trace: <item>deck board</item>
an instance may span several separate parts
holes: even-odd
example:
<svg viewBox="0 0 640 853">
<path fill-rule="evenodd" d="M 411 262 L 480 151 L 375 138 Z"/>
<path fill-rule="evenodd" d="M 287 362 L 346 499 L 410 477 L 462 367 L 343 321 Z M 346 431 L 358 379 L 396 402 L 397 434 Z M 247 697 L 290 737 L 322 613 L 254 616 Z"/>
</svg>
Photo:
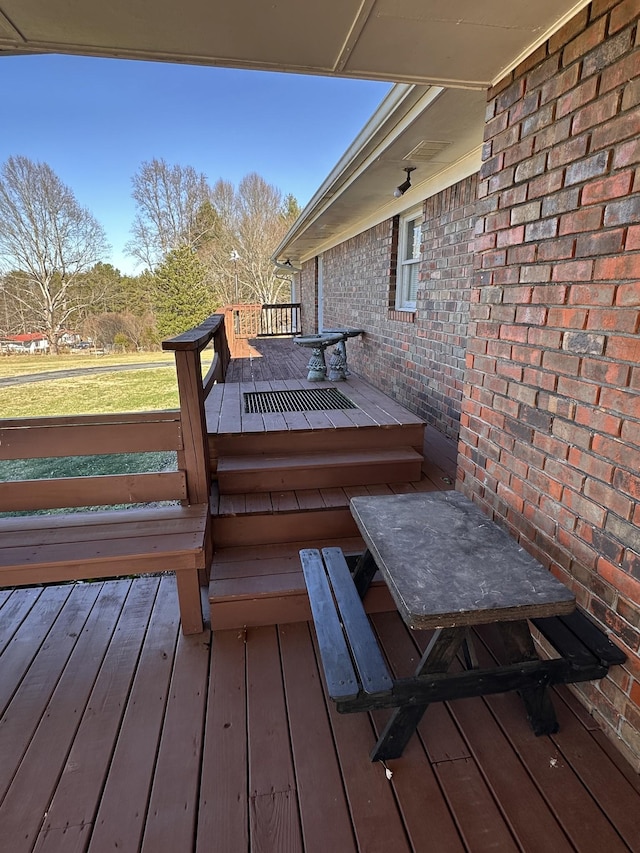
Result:
<svg viewBox="0 0 640 853">
<path fill-rule="evenodd" d="M 4 836 L 11 850 L 30 849 L 36 838 L 54 794 L 71 745 L 74 741 L 84 708 L 91 692 L 100 663 L 103 658 L 116 625 L 127 590 L 126 586 L 105 584 L 99 588 L 97 599 L 87 615 L 85 625 L 51 696 L 44 709 L 40 722 L 30 741 L 0 809 L 0 821 L 5 829 Z M 29 768 L 33 764 L 39 764 L 39 772 L 35 778 Z"/>
<path fill-rule="evenodd" d="M 357 853 L 347 802 L 343 788 L 337 756 L 333 750 L 317 750 L 316 744 L 330 741 L 331 733 L 308 623 L 293 623 L 279 627 L 279 636 L 295 766 L 305 853 L 324 853 L 328 850 L 344 853 Z"/>
<path fill-rule="evenodd" d="M 167 576 L 161 581 L 138 666 L 134 679 L 96 816 L 91 839 L 91 850 L 95 853 L 105 853 L 114 849 L 138 850 L 142 840 L 157 751 L 161 736 L 179 626 L 176 588 Z"/>
<path fill-rule="evenodd" d="M 339 850 L 343 853 L 436 850 L 441 853 L 497 850 L 639 851 L 640 783 L 621 757 L 616 754 L 566 687 L 552 691 L 562 728 L 555 736 L 536 738 L 530 730 L 519 698 L 512 693 L 431 705 L 401 759 L 388 762 L 391 779 L 367 758 L 386 714 L 339 715 L 327 698 L 316 658 L 314 632 L 307 622 L 181 638 L 174 578 L 165 576 L 51 587 L 49 591 L 18 589 L 5 600 L 3 629 L 10 638 L 0 659 L 0 683 L 9 703 L 0 719 L 0 777 L 3 781 L 0 826 L 3 848 L 15 853 L 101 853 L 105 850 L 238 853 Z M 399 675 L 411 671 L 428 636 L 410 633 L 394 611 L 371 617 L 388 660 Z M 494 653 L 491 637 L 484 630 L 476 645 L 482 660 Z M 19 666 L 4 668 L 20 644 L 32 644 Z"/>
<path fill-rule="evenodd" d="M 25 594 L 14 594 L 1 613 L 0 624 L 3 634 L 7 635 L 6 642 L 0 650 L 2 657 L 2 678 L 0 682 L 0 713 L 3 713 L 11 697 L 10 691 L 15 685 L 19 685 L 23 676 L 27 671 L 40 646 L 69 596 L 72 588 L 68 587 L 33 588 L 24 590 Z M 24 597 L 25 607 L 19 606 Z"/>
<path fill-rule="evenodd" d="M 159 578 L 140 578 L 131 586 L 125 581 L 109 582 L 129 592 L 109 648 L 103 660 L 90 697 L 47 812 L 47 816 L 35 849 L 40 853 L 53 853 L 62 849 L 84 850 L 90 836 L 116 739 L 126 707 L 128 695 L 159 583 Z"/>
<path fill-rule="evenodd" d="M 40 588 L 35 587 L 30 589 L 28 594 L 24 596 L 16 596 L 11 589 L 2 590 L 2 605 L 0 609 L 0 654 L 4 653 L 7 646 L 12 640 L 18 627 L 27 616 L 41 592 Z"/>
<path fill-rule="evenodd" d="M 100 589 L 98 585 L 75 586 L 48 634 L 46 640 L 39 648 L 31 666 L 13 694 L 11 701 L 2 716 L 2 737 L 0 741 L 0 801 L 4 801 L 16 773 L 42 718 L 49 700 L 75 647 L 77 639 L 82 631 L 90 609 L 97 599 Z M 25 629 L 24 641 L 29 642 L 28 626 L 21 626 Z M 0 826 L 3 826 L 3 809 L 0 805 Z"/>
<path fill-rule="evenodd" d="M 591 844 L 592 849 L 618 851 L 629 849 L 601 807 L 600 797 L 591 793 L 585 785 L 583 777 L 572 767 L 565 754 L 563 745 L 566 738 L 571 742 L 579 730 L 572 725 L 567 728 L 570 717 L 564 716 L 565 728 L 556 735 L 547 738 L 534 736 L 524 716 L 519 698 L 514 694 L 495 694 L 486 700 L 491 711 L 508 738 L 511 747 L 526 766 L 530 775 L 552 809 L 561 816 L 560 821 L 564 831 L 577 849 L 588 849 Z M 488 654 L 486 645 L 478 644 L 477 650 L 480 663 L 490 664 L 494 658 Z M 489 647 L 493 646 L 493 635 L 489 630 L 481 632 L 485 641 L 489 640 Z M 597 771 L 605 773 L 609 768 L 608 762 L 604 761 Z M 618 794 L 624 796 L 628 791 L 627 786 L 621 783 Z M 636 833 L 635 842 L 638 846 L 630 849 L 640 849 L 640 836 Z M 560 711 L 562 706 L 556 699 L 553 704 Z M 581 734 L 588 735 L 583 727 Z"/>
<path fill-rule="evenodd" d="M 250 832 L 252 849 L 264 853 L 276 850 L 286 853 L 302 853 L 303 848 L 295 789 L 296 785 L 288 731 L 280 722 L 286 718 L 286 705 L 276 630 L 275 626 L 249 629 L 247 655 L 247 716 L 249 768 Z"/>
<path fill-rule="evenodd" d="M 506 810 L 510 816 L 511 829 L 523 849 L 531 853 L 547 853 L 550 849 L 557 853 L 569 853 L 573 849 L 553 815 L 549 810 L 543 797 L 517 756 L 508 747 L 505 736 L 488 709 L 483 703 L 474 703 L 467 700 L 460 700 L 450 704 L 454 719 L 464 733 L 472 755 L 477 765 L 481 766 L 496 802 L 506 804 Z"/>
<path fill-rule="evenodd" d="M 195 832 L 204 718 L 209 662 L 209 648 L 200 636 L 187 636 L 179 633 L 167 707 L 154 774 L 154 780 L 142 844 L 142 853 L 157 853 L 161 850 L 176 851 L 191 849 Z"/>
<path fill-rule="evenodd" d="M 244 632 L 222 631 L 212 636 L 210 673 L 202 767 L 196 846 L 196 853 L 207 853 L 216 848 L 222 853 L 249 850 L 247 741 L 246 734 L 246 645 Z"/>
</svg>

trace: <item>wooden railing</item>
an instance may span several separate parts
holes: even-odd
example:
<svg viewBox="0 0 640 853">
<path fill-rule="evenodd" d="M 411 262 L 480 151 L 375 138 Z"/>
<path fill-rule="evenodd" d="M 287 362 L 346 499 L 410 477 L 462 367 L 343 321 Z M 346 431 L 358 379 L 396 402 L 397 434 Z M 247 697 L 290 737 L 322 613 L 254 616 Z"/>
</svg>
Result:
<svg viewBox="0 0 640 853">
<path fill-rule="evenodd" d="M 224 315 L 213 315 L 200 326 L 163 343 L 163 349 L 174 351 L 181 410 L 0 420 L 0 461 L 9 460 L 165 451 L 176 451 L 178 471 L 71 477 L 3 482 L 0 492 L 0 512 L 40 510 L 55 508 L 114 504 L 147 503 L 175 499 L 193 504 L 209 503 L 210 476 L 204 407 L 204 401 L 214 383 L 223 381 L 230 358 L 226 340 Z M 211 364 L 203 380 L 201 353 L 213 343 Z"/>
<path fill-rule="evenodd" d="M 12 419 L 0 421 L 0 460 L 25 460 L 113 454 L 175 451 L 178 457 L 177 471 L 159 471 L 102 475 L 64 476 L 51 479 L 28 479 L 3 482 L 0 492 L 0 512 L 34 511 L 63 508 L 145 503 L 167 500 L 177 500 L 198 503 L 193 497 L 184 464 L 181 417 L 178 410 L 151 412 Z"/>
<path fill-rule="evenodd" d="M 296 335 L 301 333 L 300 316 L 300 311 L 301 307 L 300 303 L 278 303 L 274 304 L 264 304 L 261 311 L 259 336 L 279 336 Z"/>
<path fill-rule="evenodd" d="M 163 343 L 163 349 L 174 351 L 181 410 L 8 420 L 0 421 L 0 461 L 166 451 L 177 454 L 177 470 L 104 474 L 89 472 L 84 476 L 4 481 L 0 490 L 0 513 L 27 512 L 29 516 L 0 517 L 0 586 L 32 584 L 175 570 L 184 633 L 202 632 L 203 622 L 199 585 L 208 583 L 212 546 L 209 502 L 211 479 L 204 401 L 214 383 L 224 381 L 230 357 L 223 315 L 213 315 L 200 326 Z M 96 511 L 88 514 L 63 512 L 50 516 L 32 515 L 42 510 L 65 510 L 92 506 Z M 210 346 L 212 361 L 203 379 L 201 354 Z M 143 504 L 142 508 L 116 512 L 104 507 Z"/>
<path fill-rule="evenodd" d="M 300 303 L 255 304 L 238 304 L 228 305 L 223 308 L 228 344 L 232 357 L 245 357 L 248 351 L 246 341 L 261 337 L 284 336 L 293 336 L 301 333 L 300 312 Z"/>
</svg>

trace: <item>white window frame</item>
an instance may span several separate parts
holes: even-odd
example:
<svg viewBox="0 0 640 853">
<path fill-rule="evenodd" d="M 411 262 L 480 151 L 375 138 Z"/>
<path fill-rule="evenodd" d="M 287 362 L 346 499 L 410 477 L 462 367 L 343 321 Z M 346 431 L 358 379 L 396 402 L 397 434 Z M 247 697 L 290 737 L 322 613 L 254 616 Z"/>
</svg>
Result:
<svg viewBox="0 0 640 853">
<path fill-rule="evenodd" d="M 421 234 L 423 222 L 423 214 L 422 205 L 408 211 L 401 215 L 399 221 L 399 228 L 396 279 L 396 310 L 405 311 L 416 311 L 416 305 L 415 295 L 411 298 L 411 279 L 415 275 L 416 289 L 421 257 L 420 249 L 421 237 L 416 248 L 413 240 L 409 238 L 409 223 L 416 221 Z"/>
</svg>

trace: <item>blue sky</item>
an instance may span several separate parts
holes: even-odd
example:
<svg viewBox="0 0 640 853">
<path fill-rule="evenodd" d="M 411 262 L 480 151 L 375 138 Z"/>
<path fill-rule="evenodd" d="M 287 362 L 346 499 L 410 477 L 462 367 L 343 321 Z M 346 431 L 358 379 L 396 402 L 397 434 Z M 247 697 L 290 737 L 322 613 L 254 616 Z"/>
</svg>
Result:
<svg viewBox="0 0 640 853">
<path fill-rule="evenodd" d="M 2 132 L 0 136 L 0 163 L 12 154 L 47 163 L 103 225 L 113 249 L 110 261 L 123 272 L 135 272 L 135 263 L 122 252 L 136 211 L 131 196 L 131 178 L 143 161 L 159 158 L 204 172 L 212 184 L 221 177 L 237 185 L 244 175 L 256 171 L 285 194 L 292 193 L 304 207 L 389 90 L 390 84 L 295 75 L 66 56 L 19 56 L 0 59 L 0 90 L 2 94 Z"/>
</svg>

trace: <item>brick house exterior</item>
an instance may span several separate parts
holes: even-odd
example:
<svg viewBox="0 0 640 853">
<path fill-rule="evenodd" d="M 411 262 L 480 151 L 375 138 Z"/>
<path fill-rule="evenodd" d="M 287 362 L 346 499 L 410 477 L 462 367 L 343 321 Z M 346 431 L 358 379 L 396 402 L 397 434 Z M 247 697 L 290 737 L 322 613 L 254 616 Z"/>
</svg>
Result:
<svg viewBox="0 0 640 853">
<path fill-rule="evenodd" d="M 458 486 L 574 591 L 578 601 L 628 654 L 628 662 L 605 680 L 576 688 L 595 719 L 630 761 L 640 770 L 640 35 L 637 0 L 593 0 L 488 93 L 481 171 L 424 200 L 419 290 L 415 314 L 394 310 L 399 217 L 391 217 L 322 253 L 323 326 L 360 325 L 367 334 L 348 343 L 351 367 L 459 444 Z M 318 258 L 306 260 L 301 277 L 304 332 L 317 330 Z"/>
</svg>

